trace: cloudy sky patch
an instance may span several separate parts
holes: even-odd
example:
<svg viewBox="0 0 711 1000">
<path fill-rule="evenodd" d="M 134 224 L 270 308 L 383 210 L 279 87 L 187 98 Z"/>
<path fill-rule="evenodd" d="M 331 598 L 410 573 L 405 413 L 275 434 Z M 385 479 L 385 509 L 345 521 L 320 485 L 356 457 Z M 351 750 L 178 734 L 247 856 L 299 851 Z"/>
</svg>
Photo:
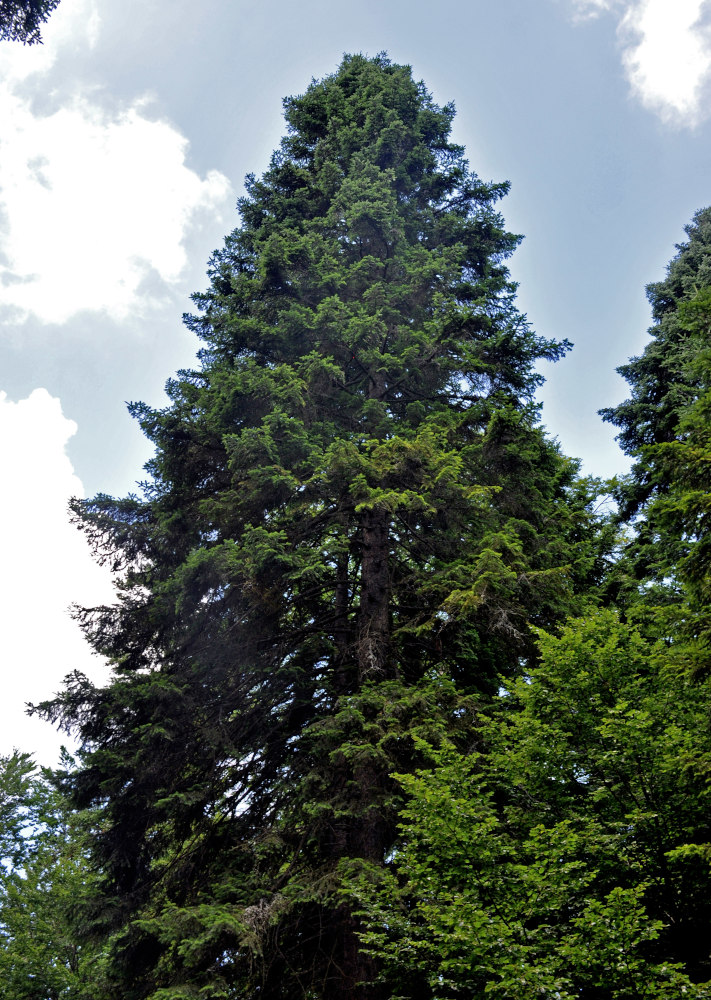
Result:
<svg viewBox="0 0 711 1000">
<path fill-rule="evenodd" d="M 186 165 L 187 140 L 172 124 L 151 118 L 146 98 L 139 98 L 117 111 L 97 88 L 78 89 L 54 110 L 44 110 L 37 98 L 46 90 L 47 76 L 65 52 L 83 38 L 86 46 L 95 45 L 100 23 L 94 5 L 83 0 L 64 0 L 57 12 L 63 14 L 46 27 L 46 46 L 13 47 L 0 72 L 0 216 L 4 222 L 0 236 L 0 320 L 16 323 L 32 316 L 45 323 L 64 323 L 83 310 L 104 312 L 119 321 L 161 303 L 161 287 L 177 285 L 187 265 L 185 242 L 192 227 L 205 218 L 221 214 L 234 201 L 229 181 L 216 169 L 201 177 Z"/>
<path fill-rule="evenodd" d="M 573 0 L 573 11 L 574 17 L 578 20 L 584 20 L 591 19 L 611 10 L 615 7 L 620 5 L 621 0 Z"/>
<path fill-rule="evenodd" d="M 628 7 L 620 24 L 620 35 L 623 41 L 623 59 L 627 75 L 634 92 L 646 107 L 655 112 L 667 123 L 692 126 L 708 113 L 702 101 L 711 68 L 711 38 L 708 24 L 711 5 L 705 0 L 644 0 Z"/>
<path fill-rule="evenodd" d="M 666 125 L 693 127 L 707 115 L 705 96 L 711 74 L 711 2 L 707 0 L 573 0 L 574 18 L 578 21 L 590 20 L 606 13 L 615 13 L 618 21 L 618 35 L 623 66 L 633 94 L 647 108 L 658 115 Z"/>
<path fill-rule="evenodd" d="M 0 493 L 0 631 L 2 650 L 2 697 L 0 701 L 0 753 L 9 753 L 15 745 L 34 750 L 42 760 L 51 759 L 67 736 L 61 737 L 39 719 L 24 717 L 24 702 L 45 700 L 61 687 L 63 676 L 78 668 L 99 682 L 106 677 L 106 667 L 90 652 L 76 623 L 69 617 L 68 608 L 73 603 L 95 604 L 114 600 L 109 573 L 94 563 L 83 535 L 69 522 L 67 508 L 70 497 L 83 495 L 83 488 L 66 454 L 66 444 L 78 427 L 63 415 L 59 401 L 40 388 L 16 403 L 0 392 L 0 465 L 4 487 Z"/>
<path fill-rule="evenodd" d="M 143 282 L 153 274 L 168 285 L 177 283 L 186 265 L 184 239 L 191 225 L 204 213 L 219 213 L 231 191 L 225 176 L 213 170 L 203 179 L 185 165 L 187 140 L 167 123 L 146 118 L 139 102 L 115 116 L 83 96 L 47 116 L 34 116 L 29 103 L 6 89 L 0 92 L 0 118 L 9 124 L 0 141 L 0 176 L 2 207 L 7 227 L 0 244 L 4 258 L 2 298 L 6 316 L 33 314 L 44 322 L 62 323 L 81 310 L 105 311 L 120 320 L 151 305 L 154 287 L 148 292 Z"/>
</svg>

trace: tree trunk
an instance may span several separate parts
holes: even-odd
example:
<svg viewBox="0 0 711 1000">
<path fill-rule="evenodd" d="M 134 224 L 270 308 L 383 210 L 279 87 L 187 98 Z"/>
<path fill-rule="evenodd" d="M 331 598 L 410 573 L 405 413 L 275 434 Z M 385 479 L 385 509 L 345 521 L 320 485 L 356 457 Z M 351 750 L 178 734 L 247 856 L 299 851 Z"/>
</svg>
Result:
<svg viewBox="0 0 711 1000">
<path fill-rule="evenodd" d="M 358 621 L 358 636 L 357 659 L 359 681 L 385 678 L 388 673 L 388 658 L 390 634 L 389 601 L 389 535 L 390 519 L 387 511 L 376 508 L 364 512 L 361 524 L 362 542 L 360 611 Z"/>
<path fill-rule="evenodd" d="M 340 556 L 336 570 L 336 579 L 334 609 L 334 640 L 336 648 L 336 655 L 334 675 L 335 691 L 339 696 L 352 693 L 355 674 L 352 658 L 351 641 L 351 628 L 349 620 L 350 594 L 350 585 L 348 569 L 349 565 L 349 557 L 347 552 Z"/>
<path fill-rule="evenodd" d="M 329 1000 L 380 1000 L 383 996 L 383 988 L 374 982 L 377 975 L 377 964 L 371 957 L 363 954 L 357 934 L 359 921 L 344 908 L 338 914 L 341 926 L 339 946 L 339 970 L 328 993 Z"/>
</svg>

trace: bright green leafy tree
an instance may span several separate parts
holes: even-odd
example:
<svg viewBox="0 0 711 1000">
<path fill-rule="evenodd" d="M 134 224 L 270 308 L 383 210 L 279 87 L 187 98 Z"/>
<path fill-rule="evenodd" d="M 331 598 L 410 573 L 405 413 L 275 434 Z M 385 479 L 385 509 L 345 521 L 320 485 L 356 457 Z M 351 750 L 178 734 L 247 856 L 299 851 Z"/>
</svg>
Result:
<svg viewBox="0 0 711 1000">
<path fill-rule="evenodd" d="M 570 622 L 559 637 L 541 635 L 541 662 L 499 697 L 476 731 L 476 749 L 466 756 L 450 747 L 431 751 L 431 767 L 399 778 L 409 797 L 402 815 L 401 838 L 388 871 L 350 862 L 350 888 L 362 906 L 364 943 L 383 961 L 388 979 L 401 985 L 392 997 L 440 1000 L 489 996 L 507 1000 L 608 1000 L 709 998 L 711 991 L 707 929 L 711 911 L 711 827 L 709 805 L 711 682 L 690 680 L 683 650 L 655 637 L 664 625 L 653 617 L 632 626 L 607 609 Z"/>
<path fill-rule="evenodd" d="M 390 776 L 422 763 L 415 737 L 432 740 L 468 732 L 477 699 L 487 699 L 533 652 L 529 623 L 545 626 L 576 607 L 577 593 L 595 582 L 603 564 L 587 487 L 537 424 L 535 363 L 558 358 L 565 346 L 536 337 L 516 308 L 505 262 L 519 240 L 505 231 L 495 206 L 507 186 L 481 183 L 449 136 L 454 109 L 438 107 L 406 67 L 357 56 L 284 106 L 288 132 L 263 178 L 249 177 L 240 224 L 212 260 L 210 289 L 195 299 L 199 313 L 187 323 L 204 341 L 199 367 L 168 383 L 169 407 L 159 412 L 137 403 L 132 410 L 156 448 L 143 498 L 81 502 L 76 511 L 97 552 L 122 574 L 119 607 L 87 611 L 83 619 L 95 648 L 115 664 L 115 681 L 99 690 L 78 675 L 48 712 L 79 731 L 84 765 L 69 779 L 77 806 L 104 806 L 94 851 L 106 878 L 92 907 L 97 929 L 116 929 L 110 970 L 113 994 L 121 999 L 379 997 L 377 963 L 359 946 L 359 920 L 339 894 L 339 863 L 347 857 L 382 865 L 394 839 L 402 792 Z"/>
<path fill-rule="evenodd" d="M 18 1000 L 98 1000 L 102 996 L 100 955 L 97 950 L 78 941 L 78 902 L 88 894 L 92 876 L 87 859 L 85 818 L 76 815 L 45 773 L 40 772 L 28 754 L 17 753 L 0 759 L 0 977 L 3 995 Z"/>
</svg>

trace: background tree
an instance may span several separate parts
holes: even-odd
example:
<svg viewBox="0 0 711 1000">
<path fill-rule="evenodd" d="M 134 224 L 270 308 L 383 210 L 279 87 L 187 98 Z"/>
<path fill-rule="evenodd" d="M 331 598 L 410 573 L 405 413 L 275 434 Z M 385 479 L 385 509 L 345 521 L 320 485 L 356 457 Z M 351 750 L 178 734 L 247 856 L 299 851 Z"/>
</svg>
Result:
<svg viewBox="0 0 711 1000">
<path fill-rule="evenodd" d="M 78 941 L 78 903 L 87 894 L 93 877 L 87 860 L 85 818 L 75 814 L 50 780 L 48 774 L 39 770 L 27 754 L 16 753 L 0 759 L 0 978 L 5 994 L 16 1000 L 59 1000 L 63 998 L 95 1000 L 102 996 L 100 953 Z"/>
<path fill-rule="evenodd" d="M 200 313 L 187 323 L 204 341 L 199 367 L 168 383 L 170 406 L 161 412 L 136 403 L 132 410 L 156 448 L 143 498 L 97 498 L 76 508 L 97 553 L 122 573 L 119 607 L 87 610 L 82 617 L 95 649 L 115 662 L 115 681 L 99 690 L 77 675 L 49 713 L 80 732 L 84 765 L 67 780 L 76 805 L 104 807 L 93 850 L 105 876 L 95 906 L 97 930 L 116 929 L 110 966 L 112 997 L 176 1000 L 180 997 L 373 997 L 389 995 L 359 943 L 357 918 L 338 892 L 344 857 L 383 864 L 394 838 L 402 793 L 390 775 L 422 762 L 416 741 L 468 733 L 477 707 L 533 653 L 529 624 L 547 625 L 572 609 L 602 565 L 588 489 L 537 424 L 535 363 L 559 357 L 565 346 L 536 337 L 516 309 L 505 261 L 516 245 L 494 208 L 507 186 L 481 183 L 449 136 L 454 109 L 438 107 L 403 65 L 356 56 L 285 105 L 288 132 L 263 178 L 249 177 L 240 226 L 212 258 L 210 290 L 195 298 Z"/>
<path fill-rule="evenodd" d="M 41 43 L 41 27 L 46 21 L 59 4 L 59 0 L 0 0 L 0 41 L 18 41 L 28 44 L 34 44 Z"/>
<path fill-rule="evenodd" d="M 647 456 L 648 464 L 654 465 L 657 477 L 666 485 L 646 511 L 646 519 L 655 535 L 661 539 L 674 538 L 677 543 L 678 559 L 674 571 L 684 584 L 699 625 L 707 636 L 711 623 L 708 613 L 711 607 L 711 287 L 706 285 L 679 307 L 680 329 L 687 335 L 691 356 L 686 367 L 687 378 L 694 385 L 694 398 L 687 406 L 680 410 L 675 439 L 650 449 Z"/>
<path fill-rule="evenodd" d="M 688 241 L 678 246 L 664 281 L 647 286 L 655 324 L 649 332 L 652 338 L 641 355 L 618 369 L 631 386 L 632 396 L 617 407 L 601 411 L 605 419 L 620 428 L 619 441 L 624 451 L 635 459 L 631 475 L 621 482 L 617 493 L 622 521 L 634 520 L 635 534 L 626 556 L 637 581 L 647 580 L 664 586 L 665 599 L 683 599 L 678 590 L 681 584 L 708 573 L 707 542 L 707 518 L 701 508 L 709 503 L 703 437 L 708 410 L 709 375 L 708 344 L 709 289 L 711 285 L 711 208 L 699 211 L 686 229 Z M 702 571 L 699 559 L 707 565 Z"/>
</svg>

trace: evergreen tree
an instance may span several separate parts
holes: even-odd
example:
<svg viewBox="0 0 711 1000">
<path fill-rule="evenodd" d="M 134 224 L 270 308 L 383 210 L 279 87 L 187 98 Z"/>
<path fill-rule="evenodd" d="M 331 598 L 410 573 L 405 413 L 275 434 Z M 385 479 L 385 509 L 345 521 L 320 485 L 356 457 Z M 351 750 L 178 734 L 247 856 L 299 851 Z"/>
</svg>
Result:
<svg viewBox="0 0 711 1000">
<path fill-rule="evenodd" d="M 382 866 L 393 841 L 402 794 L 391 773 L 412 771 L 422 759 L 415 740 L 468 735 L 476 707 L 533 652 L 528 623 L 547 625 L 569 611 L 601 566 L 587 489 L 537 424 L 535 363 L 560 357 L 565 346 L 535 336 L 517 309 L 505 262 L 519 240 L 505 231 L 495 206 L 507 185 L 481 183 L 449 136 L 454 109 L 438 107 L 403 65 L 346 56 L 338 72 L 284 103 L 288 132 L 263 178 L 249 177 L 241 224 L 212 259 L 210 290 L 194 299 L 200 312 L 186 322 L 204 341 L 199 367 L 168 383 L 168 408 L 131 407 L 156 449 L 142 498 L 94 498 L 76 510 L 98 554 L 122 574 L 118 607 L 85 610 L 82 618 L 95 649 L 113 660 L 116 679 L 99 690 L 77 675 L 48 711 L 82 737 L 84 765 L 68 779 L 76 805 L 104 807 L 94 849 L 106 878 L 89 908 L 97 934 L 115 931 L 110 972 L 116 999 L 378 997 L 377 964 L 359 947 L 359 920 L 339 894 L 340 864 L 347 857 Z"/>
<path fill-rule="evenodd" d="M 706 286 L 680 306 L 680 327 L 687 334 L 691 356 L 686 373 L 694 388 L 694 400 L 680 412 L 675 440 L 661 444 L 650 450 L 647 460 L 656 467 L 657 478 L 667 486 L 647 509 L 646 519 L 658 538 L 673 538 L 677 544 L 678 560 L 674 570 L 685 587 L 691 607 L 697 614 L 697 620 L 707 639 L 711 622 L 711 482 L 711 286 Z"/>
<path fill-rule="evenodd" d="M 680 245 L 663 281 L 649 285 L 647 291 L 655 323 L 649 332 L 652 338 L 641 355 L 618 369 L 631 385 L 631 397 L 618 406 L 601 411 L 604 418 L 620 428 L 619 440 L 623 450 L 635 460 L 631 475 L 621 483 L 618 492 L 621 521 L 635 520 L 635 539 L 628 548 L 627 559 L 637 580 L 655 581 L 664 586 L 666 599 L 683 600 L 678 587 L 695 579 L 698 586 L 711 568 L 704 553 L 707 544 L 708 475 L 703 456 L 709 441 L 703 442 L 708 412 L 708 394 L 711 389 L 708 355 L 709 290 L 711 286 L 711 208 L 698 211 L 686 230 L 688 241 Z"/>
</svg>

